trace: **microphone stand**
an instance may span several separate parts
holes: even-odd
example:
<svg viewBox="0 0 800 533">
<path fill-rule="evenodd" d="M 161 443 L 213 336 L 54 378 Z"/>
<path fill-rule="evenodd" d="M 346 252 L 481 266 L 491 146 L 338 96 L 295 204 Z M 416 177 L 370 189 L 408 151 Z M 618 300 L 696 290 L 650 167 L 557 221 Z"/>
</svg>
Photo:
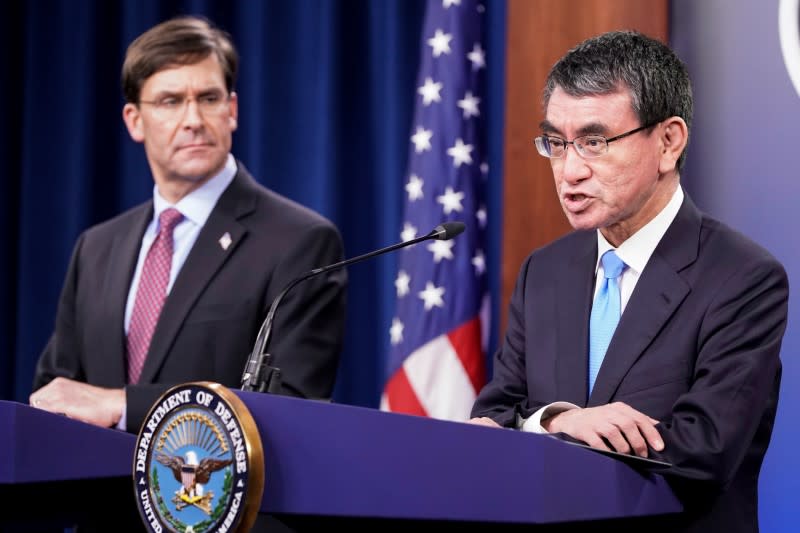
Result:
<svg viewBox="0 0 800 533">
<path fill-rule="evenodd" d="M 460 222 L 445 222 L 423 236 L 396 244 L 358 256 L 312 270 L 296 278 L 279 293 L 273 301 L 258 334 L 253 350 L 249 357 L 244 370 L 241 383 L 241 390 L 248 391 L 274 393 L 280 393 L 282 383 L 280 369 L 272 366 L 272 356 L 266 352 L 271 334 L 274 317 L 277 307 L 288 292 L 299 283 L 314 276 L 362 261 L 375 256 L 431 239 L 448 240 L 464 231 L 465 225 Z"/>
</svg>

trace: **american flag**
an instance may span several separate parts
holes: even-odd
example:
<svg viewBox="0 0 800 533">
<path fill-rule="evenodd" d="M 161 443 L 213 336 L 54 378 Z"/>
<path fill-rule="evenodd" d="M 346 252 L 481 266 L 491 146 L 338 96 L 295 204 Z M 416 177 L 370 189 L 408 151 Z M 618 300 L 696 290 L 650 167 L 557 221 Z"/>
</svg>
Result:
<svg viewBox="0 0 800 533">
<path fill-rule="evenodd" d="M 478 392 L 485 382 L 485 358 L 488 330 L 488 304 L 485 247 L 487 217 L 485 195 L 488 166 L 485 160 L 485 134 L 482 102 L 486 65 L 482 41 L 485 7 L 475 0 L 428 0 L 423 32 L 415 114 L 410 138 L 408 170 L 404 189 L 405 203 L 401 240 L 406 241 L 424 234 L 445 221 L 460 221 L 466 224 L 465 233 L 449 241 L 426 241 L 401 250 L 396 280 L 396 310 L 390 329 L 389 375 L 381 400 L 381 410 L 414 414 L 449 420 L 466 420 Z"/>
</svg>

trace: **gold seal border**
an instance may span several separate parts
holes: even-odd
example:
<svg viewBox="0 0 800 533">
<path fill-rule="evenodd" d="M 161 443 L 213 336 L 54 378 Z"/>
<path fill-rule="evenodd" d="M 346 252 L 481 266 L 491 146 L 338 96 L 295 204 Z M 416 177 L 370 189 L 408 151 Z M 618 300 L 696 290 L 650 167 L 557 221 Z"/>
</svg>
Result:
<svg viewBox="0 0 800 533">
<path fill-rule="evenodd" d="M 205 387 L 212 390 L 226 402 L 239 422 L 243 435 L 247 452 L 248 468 L 248 487 L 244 502 L 244 508 L 240 515 L 239 525 L 235 528 L 236 533 L 247 533 L 254 526 L 261 504 L 265 481 L 265 472 L 263 448 L 259 431 L 250 411 L 241 399 L 228 388 L 218 383 L 210 382 L 193 382 L 188 385 Z"/>
<path fill-rule="evenodd" d="M 192 387 L 203 388 L 211 391 L 224 401 L 237 419 L 242 431 L 248 461 L 247 490 L 235 533 L 247 533 L 253 526 L 256 520 L 263 496 L 265 480 L 265 473 L 263 447 L 259 431 L 250 411 L 241 399 L 227 387 L 215 382 L 201 381 L 183 383 L 172 387 L 159 396 L 148 411 L 141 428 L 137 434 L 133 460 L 133 474 L 134 493 L 138 491 L 135 472 L 139 442 L 147 422 L 151 417 L 154 411 L 163 400 L 180 389 Z M 146 469 L 149 469 L 150 457 L 148 457 Z"/>
</svg>

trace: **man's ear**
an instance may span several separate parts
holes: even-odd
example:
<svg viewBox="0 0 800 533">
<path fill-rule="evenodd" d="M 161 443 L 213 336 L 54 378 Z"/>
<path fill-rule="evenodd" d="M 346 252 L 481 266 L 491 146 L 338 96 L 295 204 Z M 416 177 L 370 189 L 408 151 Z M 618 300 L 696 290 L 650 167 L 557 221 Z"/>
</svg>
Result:
<svg viewBox="0 0 800 533">
<path fill-rule="evenodd" d="M 231 92 L 229 99 L 229 123 L 231 131 L 235 131 L 238 126 L 238 96 L 236 92 Z"/>
<path fill-rule="evenodd" d="M 674 171 L 677 167 L 677 162 L 680 156 L 686 148 L 688 141 L 688 128 L 684 120 L 676 115 L 663 121 L 661 128 L 661 156 L 659 166 L 659 170 L 662 174 Z"/>
<path fill-rule="evenodd" d="M 130 135 L 133 140 L 140 143 L 144 141 L 144 134 L 142 124 L 140 109 L 134 104 L 130 103 L 126 103 L 122 111 L 123 119 Z"/>
</svg>

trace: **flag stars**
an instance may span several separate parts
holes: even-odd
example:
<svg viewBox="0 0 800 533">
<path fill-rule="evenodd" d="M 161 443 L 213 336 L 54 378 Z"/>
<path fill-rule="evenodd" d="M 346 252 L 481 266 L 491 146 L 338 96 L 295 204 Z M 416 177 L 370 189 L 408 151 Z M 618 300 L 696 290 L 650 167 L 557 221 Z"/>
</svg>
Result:
<svg viewBox="0 0 800 533">
<path fill-rule="evenodd" d="M 396 317 L 392 319 L 392 324 L 390 328 L 390 339 L 392 345 L 397 345 L 403 341 L 403 336 L 404 324 Z"/>
<path fill-rule="evenodd" d="M 485 228 L 487 224 L 487 212 L 485 206 L 482 206 L 474 213 L 480 227 Z"/>
<path fill-rule="evenodd" d="M 410 277 L 404 270 L 400 270 L 394 283 L 397 293 L 397 298 L 402 298 L 410 292 Z"/>
<path fill-rule="evenodd" d="M 418 229 L 410 223 L 406 222 L 402 231 L 400 235 L 403 242 L 406 242 L 415 238 L 416 238 Z"/>
<path fill-rule="evenodd" d="M 433 57 L 438 57 L 443 53 L 447 54 L 451 53 L 450 42 L 453 38 L 452 34 L 445 34 L 440 28 L 435 31 L 434 37 L 430 38 L 427 42 L 432 48 Z"/>
<path fill-rule="evenodd" d="M 436 264 L 440 263 L 443 258 L 445 259 L 452 260 L 454 256 L 452 250 L 454 244 L 454 240 L 435 240 L 426 247 L 434 255 L 433 259 Z"/>
<path fill-rule="evenodd" d="M 488 180 L 486 151 L 479 130 L 488 113 L 486 94 L 481 86 L 481 76 L 485 75 L 490 58 L 478 26 L 462 27 L 462 15 L 471 24 L 485 24 L 484 0 L 431 0 L 430 17 L 417 43 L 422 56 L 416 77 L 406 94 L 415 108 L 413 121 L 406 124 L 405 144 L 408 168 L 399 172 L 394 188 L 395 198 L 403 204 L 402 216 L 394 226 L 407 248 L 399 256 L 393 279 L 384 280 L 384 290 L 395 290 L 393 297 L 397 310 L 382 320 L 383 335 L 389 334 L 391 363 L 408 370 L 407 360 L 413 365 L 437 365 L 440 361 L 421 362 L 427 357 L 427 346 L 431 339 L 447 337 L 454 323 L 461 323 L 466 317 L 484 320 L 487 301 L 488 253 L 486 235 L 488 202 L 484 196 Z M 425 379 L 455 393 L 438 396 L 421 393 L 417 399 L 427 412 L 454 419 L 467 419 L 476 383 L 451 377 L 462 373 L 448 367 L 444 372 L 431 368 Z M 456 219 L 466 223 L 471 234 L 464 240 L 424 239 L 431 225 Z M 481 344 L 477 339 L 475 345 L 461 354 L 456 363 L 468 370 L 482 365 L 483 353 Z M 381 410 L 402 411 L 402 406 L 392 387 L 387 386 L 381 398 Z M 466 388 L 461 394 L 461 380 Z"/>
<path fill-rule="evenodd" d="M 485 273 L 486 267 L 485 257 L 481 249 L 477 249 L 475 255 L 472 259 L 471 262 L 475 269 L 477 275 L 481 275 Z"/>
<path fill-rule="evenodd" d="M 473 70 L 478 70 L 486 67 L 485 57 L 485 53 L 480 44 L 481 43 L 475 43 L 472 51 L 467 54 L 468 59 L 472 64 Z"/>
<path fill-rule="evenodd" d="M 423 187 L 424 181 L 418 176 L 416 174 L 412 174 L 409 178 L 409 182 L 405 185 L 405 189 L 407 192 L 409 201 L 412 202 L 417 200 L 423 198 Z"/>
<path fill-rule="evenodd" d="M 424 307 L 426 311 L 430 311 L 434 307 L 444 307 L 443 295 L 445 292 L 445 287 L 437 287 L 430 281 L 426 283 L 425 290 L 418 293 L 419 298 L 424 301 Z"/>
<path fill-rule="evenodd" d="M 465 144 L 461 138 L 458 138 L 453 146 L 447 149 L 447 154 L 453 158 L 453 165 L 458 169 L 463 163 L 470 164 L 473 162 L 471 154 L 474 148 L 471 144 Z"/>
<path fill-rule="evenodd" d="M 432 149 L 431 140 L 433 134 L 433 130 L 427 130 L 422 127 L 417 127 L 415 134 L 411 136 L 411 141 L 415 146 L 415 153 L 421 153 Z"/>
<path fill-rule="evenodd" d="M 488 175 L 489 170 L 489 166 L 487 162 L 484 162 L 480 164 L 480 170 L 484 177 Z"/>
<path fill-rule="evenodd" d="M 441 102 L 441 97 L 440 92 L 443 86 L 442 82 L 434 82 L 431 77 L 427 77 L 423 86 L 418 89 L 418 93 L 423 96 L 423 105 L 428 106 L 434 102 Z"/>
<path fill-rule="evenodd" d="M 454 188 L 447 186 L 444 194 L 437 197 L 437 202 L 443 206 L 443 211 L 445 215 L 451 214 L 454 211 L 459 212 L 463 211 L 463 207 L 461 203 L 465 196 L 463 192 L 457 192 L 452 189 Z"/>
<path fill-rule="evenodd" d="M 476 117 L 480 115 L 479 111 L 478 106 L 480 99 L 476 97 L 469 91 L 467 91 L 463 99 L 457 102 L 457 106 L 463 110 L 463 118 L 468 119 L 472 116 Z"/>
</svg>

